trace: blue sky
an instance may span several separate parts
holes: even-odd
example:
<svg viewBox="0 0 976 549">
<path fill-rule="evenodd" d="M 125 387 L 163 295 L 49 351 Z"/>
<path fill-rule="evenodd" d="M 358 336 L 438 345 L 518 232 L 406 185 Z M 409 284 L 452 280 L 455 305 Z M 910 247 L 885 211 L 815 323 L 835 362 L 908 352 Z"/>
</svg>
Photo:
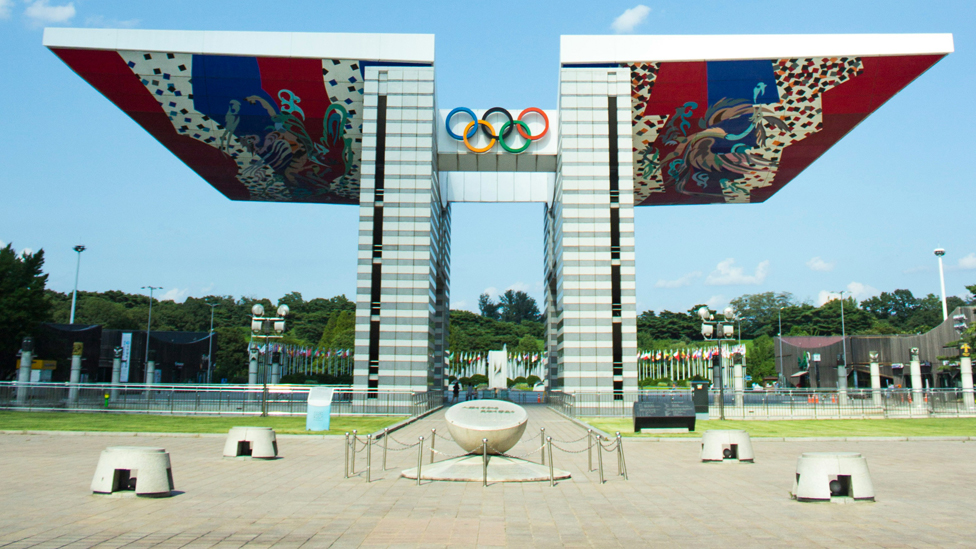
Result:
<svg viewBox="0 0 976 549">
<path fill-rule="evenodd" d="M 744 293 L 787 291 L 817 304 L 825 291 L 849 289 L 862 299 L 876 292 L 907 288 L 918 294 L 939 293 L 935 246 L 945 247 L 947 293 L 964 296 L 966 284 L 976 284 L 976 246 L 971 219 L 973 192 L 969 128 L 976 127 L 974 96 L 976 1 L 849 2 L 720 1 L 628 2 L 323 2 L 170 1 L 165 3 L 82 0 L 0 0 L 0 75 L 0 160 L 0 240 L 21 249 L 46 249 L 50 288 L 70 292 L 74 278 L 76 244 L 84 244 L 80 289 L 137 292 L 145 285 L 164 286 L 163 295 L 177 300 L 210 294 L 277 298 L 292 290 L 308 298 L 355 294 L 357 207 L 231 202 L 209 186 L 40 45 L 43 26 L 120 26 L 153 29 L 435 33 L 438 106 L 484 108 L 496 105 L 556 107 L 559 34 L 712 34 L 953 32 L 955 51 L 874 114 L 765 204 L 638 208 L 636 216 L 638 310 L 684 310 L 701 301 L 718 306 Z M 480 292 L 515 287 L 542 298 L 542 206 L 538 204 L 457 204 L 453 208 L 452 301 L 455 308 L 474 308 Z"/>
</svg>

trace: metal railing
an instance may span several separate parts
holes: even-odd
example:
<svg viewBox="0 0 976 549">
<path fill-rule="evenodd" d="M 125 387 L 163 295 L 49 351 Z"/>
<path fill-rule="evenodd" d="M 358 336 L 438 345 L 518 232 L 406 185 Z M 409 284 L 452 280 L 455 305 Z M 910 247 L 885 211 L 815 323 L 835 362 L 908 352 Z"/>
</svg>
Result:
<svg viewBox="0 0 976 549">
<path fill-rule="evenodd" d="M 268 415 L 306 415 L 308 394 L 313 385 L 269 385 L 266 393 L 262 386 L 242 385 L 85 384 L 0 382 L 0 408 L 33 411 L 85 411 L 187 415 L 260 415 L 264 404 Z M 437 392 L 417 392 L 377 389 L 360 389 L 347 386 L 337 386 L 334 393 L 331 408 L 331 415 L 395 415 L 416 416 L 441 405 L 443 396 Z"/>
<path fill-rule="evenodd" d="M 872 418 L 976 417 L 973 392 L 967 393 L 960 389 L 883 389 L 876 391 L 869 389 L 850 389 L 845 392 L 833 390 L 772 390 L 735 392 L 727 389 L 724 393 L 724 414 L 726 419 L 846 419 Z M 566 393 L 553 391 L 549 393 L 549 406 L 571 417 L 632 417 L 634 403 L 643 395 L 661 397 L 673 392 L 688 394 L 691 389 L 678 389 L 666 391 L 584 392 Z M 708 394 L 710 419 L 719 419 L 720 392 L 712 389 Z"/>
</svg>

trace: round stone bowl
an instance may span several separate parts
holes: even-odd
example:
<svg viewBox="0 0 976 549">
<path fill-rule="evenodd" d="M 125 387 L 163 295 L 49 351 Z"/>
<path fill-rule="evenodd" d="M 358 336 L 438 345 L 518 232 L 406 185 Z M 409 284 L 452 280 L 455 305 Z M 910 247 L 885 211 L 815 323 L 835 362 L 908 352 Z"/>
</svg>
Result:
<svg viewBox="0 0 976 549">
<path fill-rule="evenodd" d="M 482 439 L 488 439 L 488 454 L 503 453 L 514 447 L 526 429 L 528 416 L 524 408 L 508 401 L 494 400 L 475 400 L 460 403 L 451 407 L 445 414 L 448 429 L 456 443 L 468 453 L 482 454 Z"/>
</svg>

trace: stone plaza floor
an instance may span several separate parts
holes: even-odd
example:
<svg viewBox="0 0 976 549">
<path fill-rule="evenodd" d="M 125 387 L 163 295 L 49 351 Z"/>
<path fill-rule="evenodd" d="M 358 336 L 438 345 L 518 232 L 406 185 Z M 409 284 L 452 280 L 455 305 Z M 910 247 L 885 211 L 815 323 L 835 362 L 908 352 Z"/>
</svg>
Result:
<svg viewBox="0 0 976 549">
<path fill-rule="evenodd" d="M 388 470 L 382 472 L 380 446 L 373 455 L 373 481 L 367 484 L 363 474 L 343 479 L 343 437 L 279 437 L 280 460 L 266 461 L 222 459 L 223 437 L 139 437 L 112 435 L 42 435 L 0 434 L 0 547 L 355 547 L 446 546 L 587 547 L 668 545 L 705 547 L 810 546 L 906 547 L 976 545 L 973 509 L 976 502 L 976 443 L 949 441 L 754 441 L 756 464 L 701 464 L 696 441 L 656 441 L 624 439 L 629 482 L 616 475 L 616 455 L 604 455 L 606 483 L 600 486 L 597 472 L 588 472 L 584 441 L 561 445 L 581 453 L 554 452 L 554 464 L 574 475 L 551 488 L 548 482 L 512 484 L 425 482 L 420 486 L 398 476 L 401 469 L 417 466 L 417 448 L 388 453 Z M 867 457 L 877 496 L 876 503 L 798 503 L 789 498 L 797 457 L 803 451 L 858 451 Z M 163 499 L 93 496 L 89 488 L 101 449 L 117 445 L 160 446 L 170 452 L 177 495 Z M 511 453 L 522 453 L 538 447 L 537 429 L 542 425 L 554 440 L 568 441 L 586 435 L 578 425 L 543 407 L 529 406 L 530 423 L 523 440 Z M 441 410 L 393 434 L 394 439 L 410 445 L 433 428 L 448 435 Z M 448 454 L 460 451 L 450 441 L 438 440 L 437 449 Z M 364 452 L 356 460 L 357 473 L 365 466 Z"/>
</svg>

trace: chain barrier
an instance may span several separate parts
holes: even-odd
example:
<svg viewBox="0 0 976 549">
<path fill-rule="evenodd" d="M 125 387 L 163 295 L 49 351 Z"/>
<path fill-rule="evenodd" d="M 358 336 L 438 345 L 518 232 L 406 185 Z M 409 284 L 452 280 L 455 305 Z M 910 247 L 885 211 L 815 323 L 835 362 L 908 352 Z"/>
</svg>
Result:
<svg viewBox="0 0 976 549">
<path fill-rule="evenodd" d="M 419 445 L 419 442 L 409 445 L 403 445 L 403 447 L 399 448 L 387 448 L 387 451 L 391 452 L 395 452 L 408 450 Z"/>
<path fill-rule="evenodd" d="M 462 454 L 451 454 L 444 452 L 442 452 L 436 449 L 431 449 L 431 451 L 437 454 L 444 456 L 449 459 L 452 458 L 460 457 L 464 457 L 469 455 L 471 455 L 466 453 Z"/>
<path fill-rule="evenodd" d="M 515 459 L 524 459 L 527 455 L 533 454 L 542 450 L 545 448 L 545 443 L 538 448 L 533 449 L 529 451 L 524 454 L 518 455 L 514 455 L 503 452 L 501 452 L 494 448 L 489 446 L 489 449 L 494 452 L 498 455 Z"/>
<path fill-rule="evenodd" d="M 411 448 L 417 446 L 420 442 L 416 442 L 412 444 L 406 444 L 397 440 L 391 435 L 387 435 L 387 438 L 391 441 L 402 446 L 401 451 L 402 449 Z M 393 449 L 392 449 L 389 451 L 397 451 Z"/>
<path fill-rule="evenodd" d="M 354 448 L 358 443 L 362 442 L 362 447 L 360 449 L 356 450 L 355 449 L 355 453 L 359 453 L 363 452 L 366 448 L 368 443 L 360 441 L 358 436 L 354 438 Z"/>
<path fill-rule="evenodd" d="M 566 453 L 577 454 L 587 451 L 589 447 L 585 447 L 579 450 L 572 450 L 564 448 L 556 444 L 556 441 L 552 440 L 552 446 L 557 449 Z"/>
<path fill-rule="evenodd" d="M 603 442 L 598 440 L 599 444 L 603 447 L 604 450 L 608 452 L 612 452 L 616 450 L 617 446 L 617 441 L 615 440 L 609 444 L 603 444 Z"/>
</svg>

